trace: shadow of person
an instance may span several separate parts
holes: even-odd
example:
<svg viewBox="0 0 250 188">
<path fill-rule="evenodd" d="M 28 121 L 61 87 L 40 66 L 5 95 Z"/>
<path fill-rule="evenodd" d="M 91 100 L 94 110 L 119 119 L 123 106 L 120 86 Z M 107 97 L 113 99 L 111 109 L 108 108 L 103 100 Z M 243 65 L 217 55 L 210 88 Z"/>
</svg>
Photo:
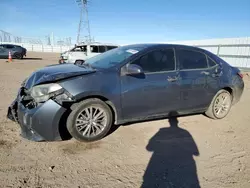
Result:
<svg viewBox="0 0 250 188">
<path fill-rule="evenodd" d="M 169 118 L 170 128 L 161 128 L 150 140 L 146 148 L 149 151 L 153 152 L 153 153 L 143 177 L 143 181 L 142 188 L 148 187 L 152 188 L 154 187 L 175 188 L 198 188 L 200 187 L 196 169 L 196 165 L 192 155 L 199 156 L 199 152 L 194 140 L 191 135 L 188 131 L 178 127 L 178 122 L 177 118 L 173 117 L 174 118 Z"/>
</svg>

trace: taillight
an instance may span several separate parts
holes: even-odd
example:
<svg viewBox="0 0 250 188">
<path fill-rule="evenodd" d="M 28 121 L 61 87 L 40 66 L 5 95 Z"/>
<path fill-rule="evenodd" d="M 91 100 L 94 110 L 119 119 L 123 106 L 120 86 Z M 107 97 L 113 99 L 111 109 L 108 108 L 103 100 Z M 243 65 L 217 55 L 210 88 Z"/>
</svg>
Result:
<svg viewBox="0 0 250 188">
<path fill-rule="evenodd" d="M 242 78 L 243 78 L 243 74 L 240 72 L 236 73 Z"/>
</svg>

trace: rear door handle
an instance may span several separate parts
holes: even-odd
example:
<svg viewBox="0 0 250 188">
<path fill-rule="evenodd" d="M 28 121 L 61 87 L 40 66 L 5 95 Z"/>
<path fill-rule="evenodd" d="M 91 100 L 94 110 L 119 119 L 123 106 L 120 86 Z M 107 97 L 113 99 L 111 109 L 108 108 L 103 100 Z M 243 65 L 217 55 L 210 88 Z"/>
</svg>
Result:
<svg viewBox="0 0 250 188">
<path fill-rule="evenodd" d="M 218 73 L 214 73 L 213 72 L 212 77 L 220 77 L 222 74 L 222 72 Z"/>
<path fill-rule="evenodd" d="M 178 77 L 175 76 L 174 78 L 172 77 L 168 77 L 168 79 L 166 79 L 170 82 L 173 82 L 178 80 Z"/>
<path fill-rule="evenodd" d="M 207 75 L 211 74 L 210 73 L 206 71 L 202 71 L 201 74 Z"/>
</svg>

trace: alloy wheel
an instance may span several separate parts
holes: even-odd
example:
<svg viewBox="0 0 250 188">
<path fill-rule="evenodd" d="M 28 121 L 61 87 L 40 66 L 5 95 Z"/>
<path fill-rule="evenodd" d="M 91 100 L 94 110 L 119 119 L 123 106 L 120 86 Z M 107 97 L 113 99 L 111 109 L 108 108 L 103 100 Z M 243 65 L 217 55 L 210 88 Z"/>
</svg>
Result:
<svg viewBox="0 0 250 188">
<path fill-rule="evenodd" d="M 222 118 L 226 116 L 230 109 L 232 100 L 231 97 L 232 96 L 228 93 L 224 93 L 226 92 L 219 94 L 216 98 L 214 104 L 214 109 L 213 107 L 214 115 L 218 118 Z"/>
<path fill-rule="evenodd" d="M 98 135 L 102 132 L 107 125 L 107 115 L 105 111 L 102 108 L 93 106 L 89 106 L 81 111 L 77 116 L 75 123 L 76 128 L 77 130 L 82 136 L 90 138 Z"/>
</svg>

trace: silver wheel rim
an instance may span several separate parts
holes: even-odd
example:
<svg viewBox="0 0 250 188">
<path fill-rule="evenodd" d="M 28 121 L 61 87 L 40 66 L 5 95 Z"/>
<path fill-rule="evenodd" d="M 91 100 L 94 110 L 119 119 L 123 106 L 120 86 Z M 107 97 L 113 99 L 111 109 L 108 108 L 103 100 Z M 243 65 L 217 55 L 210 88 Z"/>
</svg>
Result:
<svg viewBox="0 0 250 188">
<path fill-rule="evenodd" d="M 221 93 L 220 96 L 219 94 L 215 100 L 214 107 L 214 113 L 218 118 L 222 118 L 223 117 L 227 114 L 230 109 L 231 105 L 231 98 L 230 94 L 226 93 Z"/>
<path fill-rule="evenodd" d="M 76 128 L 77 130 L 82 136 L 87 137 L 93 137 L 99 135 L 104 129 L 107 125 L 107 115 L 105 111 L 102 108 L 98 107 L 90 106 L 81 111 L 77 116 L 75 123 Z"/>
</svg>

